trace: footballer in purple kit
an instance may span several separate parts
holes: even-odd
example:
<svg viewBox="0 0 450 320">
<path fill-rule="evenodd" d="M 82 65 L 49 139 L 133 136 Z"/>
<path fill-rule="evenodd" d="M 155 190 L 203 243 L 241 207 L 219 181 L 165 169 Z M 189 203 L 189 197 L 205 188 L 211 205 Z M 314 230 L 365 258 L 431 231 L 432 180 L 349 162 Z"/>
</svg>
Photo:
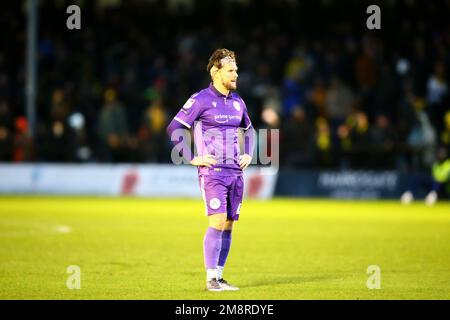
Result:
<svg viewBox="0 0 450 320">
<path fill-rule="evenodd" d="M 197 155 L 193 155 L 185 141 L 175 144 L 177 149 L 190 164 L 198 167 L 199 183 L 209 221 L 209 225 L 204 238 L 203 248 L 206 273 L 206 289 L 210 291 L 239 290 L 236 286 L 229 284 L 223 277 L 223 270 L 227 259 L 231 244 L 233 224 L 239 217 L 244 190 L 243 171 L 251 163 L 254 146 L 255 132 L 249 117 L 245 103 L 241 97 L 236 93 L 238 73 L 235 53 L 227 49 L 218 49 L 211 55 L 207 68 L 212 80 L 211 84 L 206 88 L 192 95 L 169 124 L 167 131 L 173 143 L 178 142 L 173 133 L 178 129 L 192 129 L 194 137 L 194 143 Z M 240 155 L 239 136 L 239 128 L 244 129 L 244 153 Z"/>
</svg>

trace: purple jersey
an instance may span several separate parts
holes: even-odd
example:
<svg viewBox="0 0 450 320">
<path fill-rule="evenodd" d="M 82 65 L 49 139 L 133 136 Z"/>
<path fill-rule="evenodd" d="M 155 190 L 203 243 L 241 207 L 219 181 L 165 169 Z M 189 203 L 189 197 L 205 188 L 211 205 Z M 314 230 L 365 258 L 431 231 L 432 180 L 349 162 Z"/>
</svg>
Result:
<svg viewBox="0 0 450 320">
<path fill-rule="evenodd" d="M 252 126 L 245 103 L 237 93 L 232 92 L 227 96 L 223 95 L 211 84 L 206 88 L 191 96 L 173 119 L 177 121 L 188 128 L 194 127 L 194 143 L 198 155 L 210 154 L 215 156 L 218 163 L 211 168 L 203 167 L 199 167 L 199 175 L 215 174 L 220 175 L 241 174 L 242 170 L 239 166 L 239 153 L 238 128 L 248 129 Z"/>
</svg>

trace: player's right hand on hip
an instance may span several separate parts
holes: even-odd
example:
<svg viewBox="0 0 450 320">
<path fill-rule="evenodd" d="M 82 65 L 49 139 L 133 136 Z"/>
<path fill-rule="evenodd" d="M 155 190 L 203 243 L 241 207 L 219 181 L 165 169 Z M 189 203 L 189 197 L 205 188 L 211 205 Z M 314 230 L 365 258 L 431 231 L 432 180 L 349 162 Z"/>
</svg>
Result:
<svg viewBox="0 0 450 320">
<path fill-rule="evenodd" d="M 213 155 L 207 154 L 205 155 L 203 155 L 195 157 L 190 161 L 191 165 L 198 166 L 205 166 L 209 168 L 213 167 L 211 166 L 217 164 L 217 162 L 214 157 Z"/>
</svg>

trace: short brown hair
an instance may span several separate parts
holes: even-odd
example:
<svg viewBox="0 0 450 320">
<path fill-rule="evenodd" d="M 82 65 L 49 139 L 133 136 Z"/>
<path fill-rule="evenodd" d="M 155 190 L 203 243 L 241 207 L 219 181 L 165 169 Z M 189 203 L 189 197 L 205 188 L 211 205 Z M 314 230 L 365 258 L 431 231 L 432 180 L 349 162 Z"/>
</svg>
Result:
<svg viewBox="0 0 450 320">
<path fill-rule="evenodd" d="M 220 49 L 215 50 L 209 59 L 209 61 L 206 69 L 209 74 L 211 69 L 214 65 L 215 66 L 219 69 L 222 67 L 221 60 L 222 59 L 226 57 L 232 58 L 232 59 L 236 61 L 236 56 L 234 52 L 230 50 L 224 48 L 220 48 Z"/>
</svg>

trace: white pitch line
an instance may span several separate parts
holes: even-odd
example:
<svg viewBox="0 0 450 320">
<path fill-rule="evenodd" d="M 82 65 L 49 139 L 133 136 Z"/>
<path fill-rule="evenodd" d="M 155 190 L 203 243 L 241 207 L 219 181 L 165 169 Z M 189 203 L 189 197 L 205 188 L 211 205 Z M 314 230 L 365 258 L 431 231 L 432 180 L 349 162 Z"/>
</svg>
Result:
<svg viewBox="0 0 450 320">
<path fill-rule="evenodd" d="M 72 232 L 72 228 L 70 226 L 64 225 L 59 225 L 55 227 L 56 232 L 60 233 L 64 233 L 65 234 L 70 233 Z"/>
<path fill-rule="evenodd" d="M 3 230 L 0 233 L 0 237 L 17 236 L 36 236 L 56 234 L 68 234 L 72 232 L 72 228 L 70 226 L 66 225 L 49 224 L 45 223 L 35 222 L 20 223 L 14 222 L 2 222 L 1 225 Z"/>
</svg>

